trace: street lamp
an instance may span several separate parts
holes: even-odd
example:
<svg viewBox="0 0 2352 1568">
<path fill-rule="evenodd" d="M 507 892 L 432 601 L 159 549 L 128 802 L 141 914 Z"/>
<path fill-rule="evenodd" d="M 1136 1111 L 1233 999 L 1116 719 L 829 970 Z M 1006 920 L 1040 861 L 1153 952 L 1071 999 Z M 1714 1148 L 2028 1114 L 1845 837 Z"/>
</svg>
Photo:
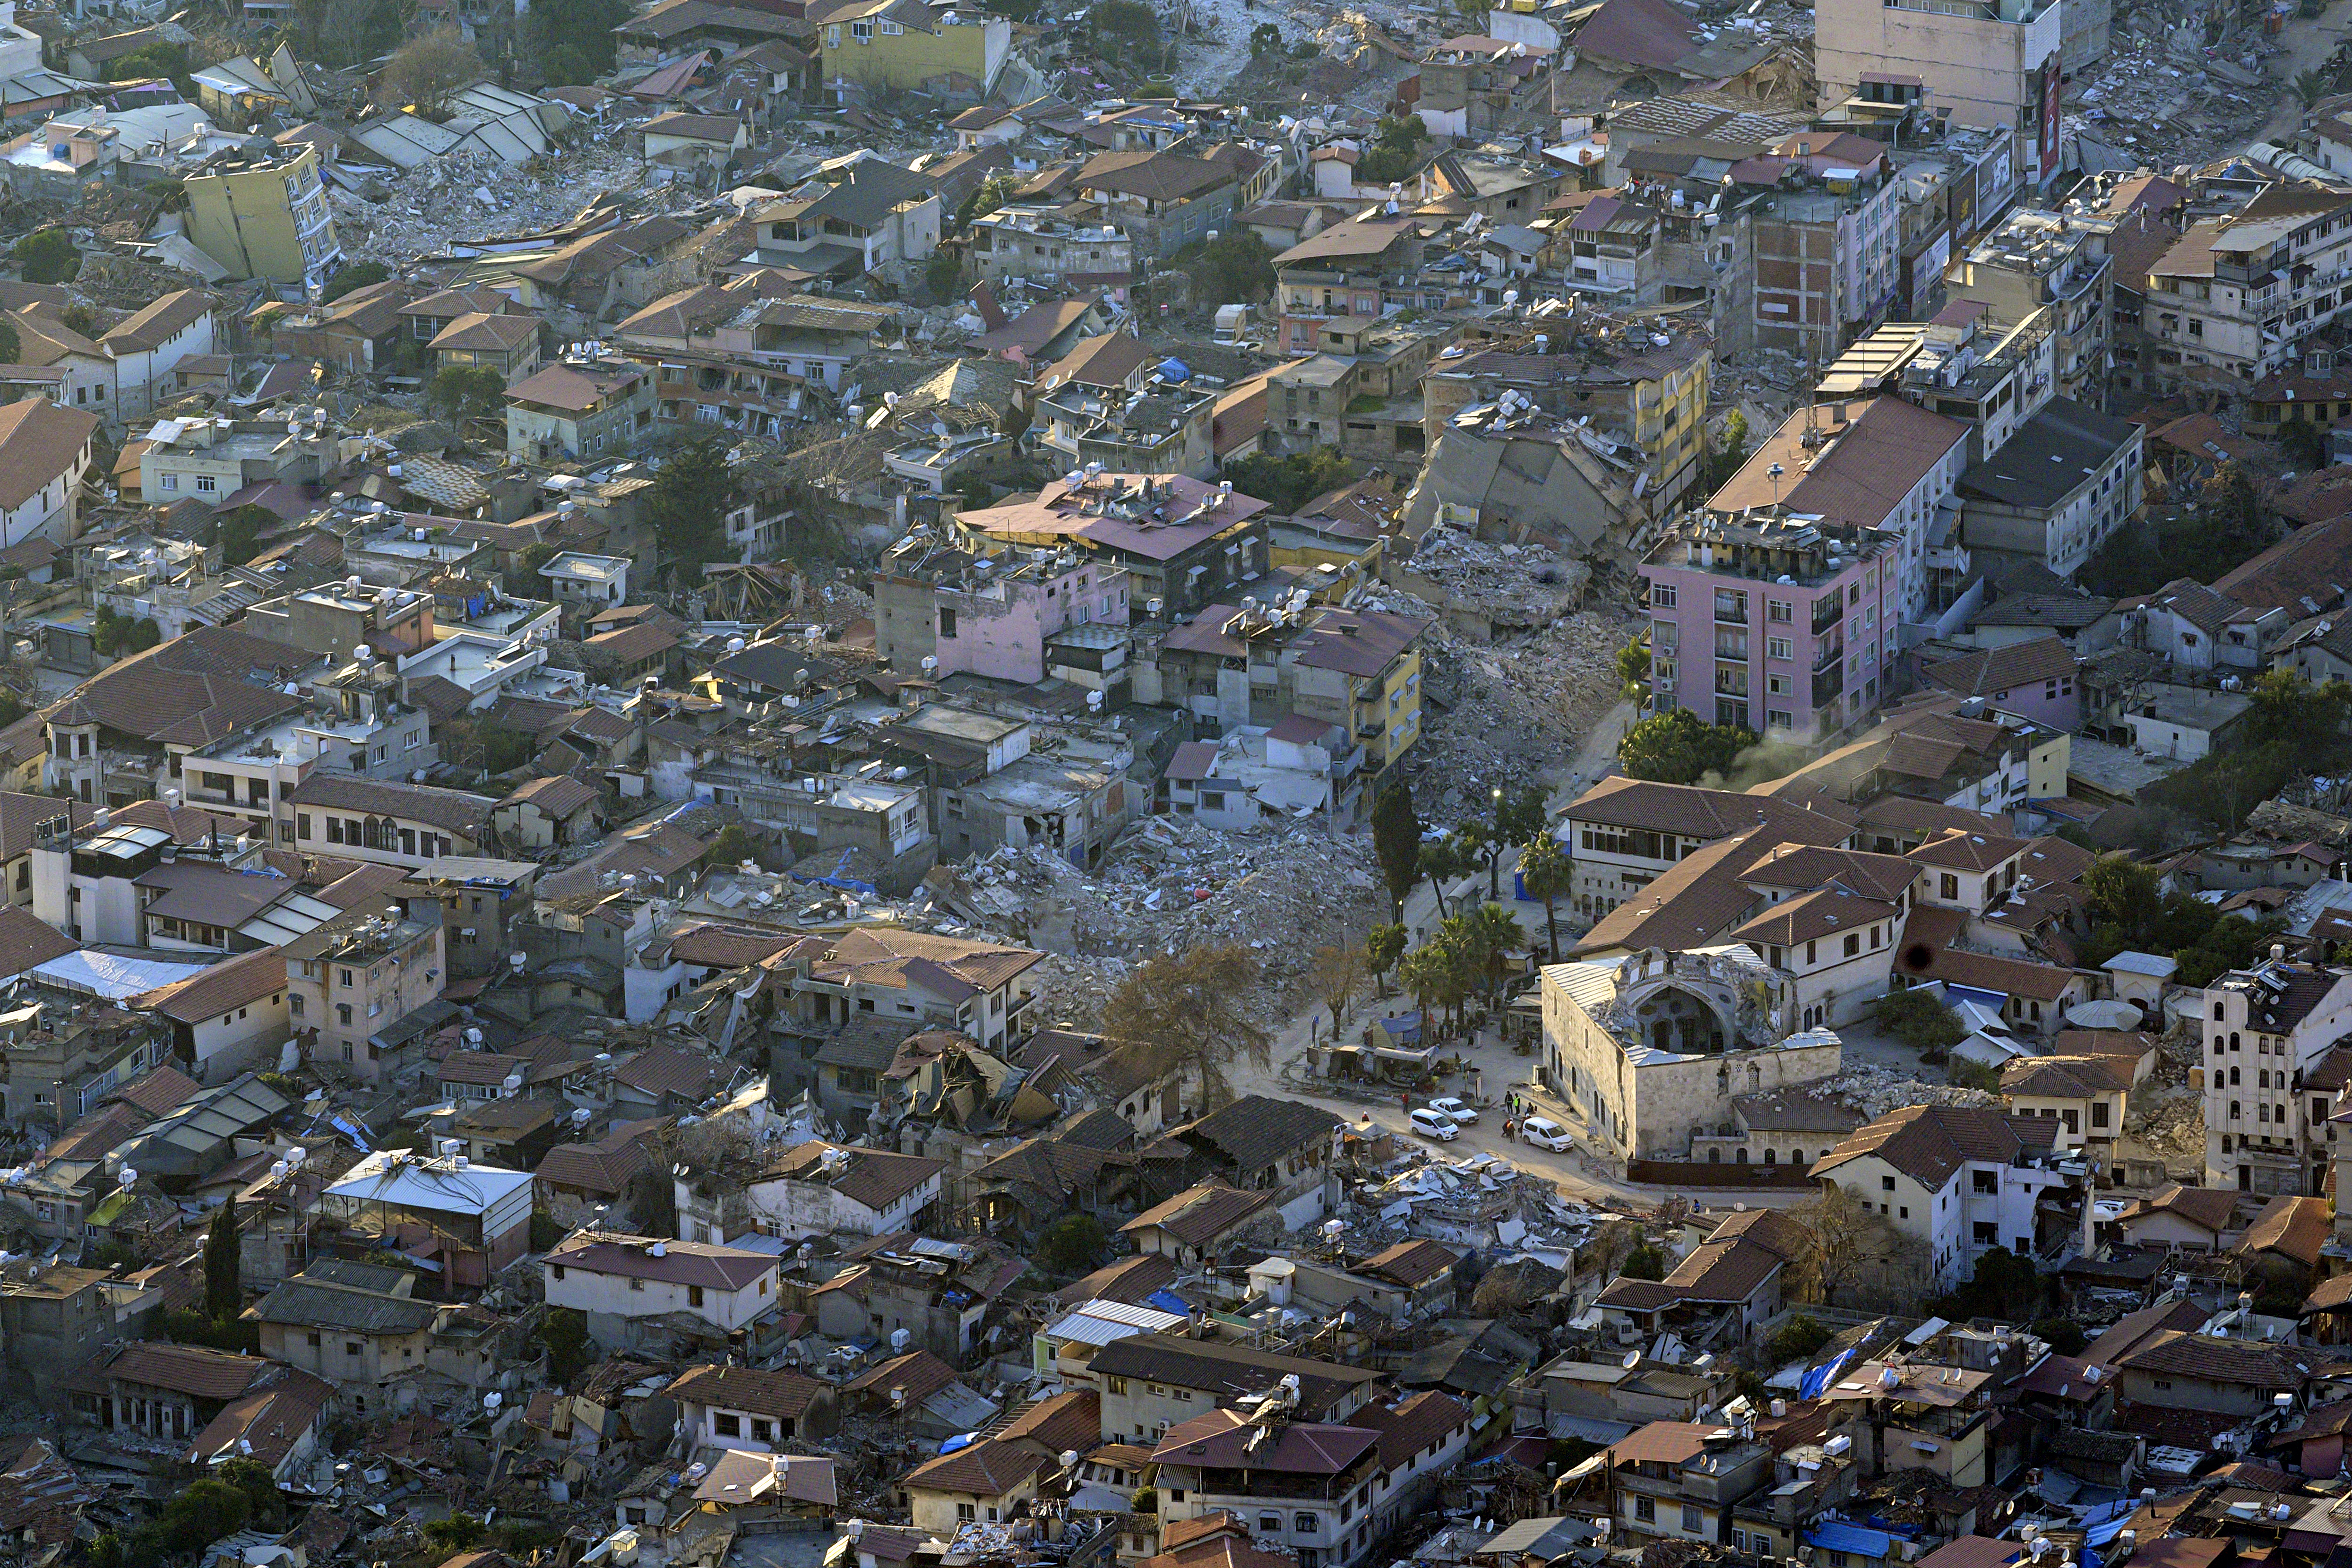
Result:
<svg viewBox="0 0 2352 1568">
<path fill-rule="evenodd" d="M 1491 790 L 1491 841 L 1488 851 L 1490 879 L 1490 901 L 1499 901 L 1499 858 L 1502 851 L 1503 831 L 1504 791 L 1498 784 Z"/>
</svg>

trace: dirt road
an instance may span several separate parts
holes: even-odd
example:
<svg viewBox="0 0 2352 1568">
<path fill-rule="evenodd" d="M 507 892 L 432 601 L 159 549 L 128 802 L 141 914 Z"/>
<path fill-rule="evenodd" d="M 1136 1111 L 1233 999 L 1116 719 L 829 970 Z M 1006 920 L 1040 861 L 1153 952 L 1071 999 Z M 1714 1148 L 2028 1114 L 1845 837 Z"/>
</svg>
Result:
<svg viewBox="0 0 2352 1568">
<path fill-rule="evenodd" d="M 2305 111 L 2292 85 L 2304 71 L 2325 65 L 2352 18 L 2352 0 L 2331 0 L 2319 18 L 2289 17 L 2278 40 L 2288 52 L 2266 62 L 2278 88 L 2279 102 L 2255 139 L 2290 144 Z"/>
</svg>

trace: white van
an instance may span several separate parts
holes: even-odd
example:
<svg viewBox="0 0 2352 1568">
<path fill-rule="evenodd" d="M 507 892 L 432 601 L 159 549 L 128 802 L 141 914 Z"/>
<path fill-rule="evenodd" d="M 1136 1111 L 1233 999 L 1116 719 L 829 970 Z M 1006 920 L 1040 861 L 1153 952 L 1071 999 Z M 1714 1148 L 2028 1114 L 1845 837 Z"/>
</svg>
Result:
<svg viewBox="0 0 2352 1568">
<path fill-rule="evenodd" d="M 1448 1116 L 1433 1109 L 1423 1108 L 1412 1110 L 1408 1116 L 1412 1130 L 1415 1134 L 1444 1142 L 1451 1142 L 1457 1138 L 1459 1131 L 1457 1124 Z"/>
</svg>

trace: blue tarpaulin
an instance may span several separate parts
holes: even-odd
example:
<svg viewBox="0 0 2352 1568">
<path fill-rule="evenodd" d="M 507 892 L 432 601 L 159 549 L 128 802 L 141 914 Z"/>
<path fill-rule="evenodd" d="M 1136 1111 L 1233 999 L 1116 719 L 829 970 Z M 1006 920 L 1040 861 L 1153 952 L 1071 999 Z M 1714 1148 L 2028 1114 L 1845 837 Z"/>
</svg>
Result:
<svg viewBox="0 0 2352 1568">
<path fill-rule="evenodd" d="M 1189 1316 L 1192 1310 L 1191 1305 L 1182 1299 L 1163 1289 L 1152 1291 L 1148 1295 L 1144 1304 L 1154 1309 L 1181 1316 Z"/>
<path fill-rule="evenodd" d="M 1828 1362 L 1808 1370 L 1801 1382 L 1799 1394 L 1801 1399 L 1818 1399 L 1835 1379 L 1854 1359 L 1856 1351 L 1849 1348 Z"/>
<path fill-rule="evenodd" d="M 1187 366 L 1180 360 L 1171 357 L 1159 364 L 1158 373 L 1163 381 L 1172 384 L 1181 384 L 1189 380 L 1192 374 Z"/>
<path fill-rule="evenodd" d="M 1850 1553 L 1883 1561 L 1892 1550 L 1892 1538 L 1888 1533 L 1841 1520 L 1818 1521 L 1804 1537 L 1810 1543 L 1825 1550 Z"/>
<path fill-rule="evenodd" d="M 2085 1521 L 2084 1545 L 2094 1548 L 2103 1547 L 2113 1542 L 2127 1525 L 2140 1506 L 2137 1499 L 2123 1499 L 2093 1512 Z M 2085 1563 L 2091 1561 L 2087 1552 L 2084 1554 Z"/>
</svg>

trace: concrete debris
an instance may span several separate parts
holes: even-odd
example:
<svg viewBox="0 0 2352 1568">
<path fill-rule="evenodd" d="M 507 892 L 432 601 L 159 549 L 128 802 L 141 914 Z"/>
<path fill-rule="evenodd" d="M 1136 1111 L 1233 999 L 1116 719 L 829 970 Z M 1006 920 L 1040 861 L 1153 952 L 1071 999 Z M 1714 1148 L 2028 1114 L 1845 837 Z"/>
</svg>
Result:
<svg viewBox="0 0 2352 1568">
<path fill-rule="evenodd" d="M 1334 839 L 1311 832 L 1264 837 L 1224 834 L 1173 815 L 1144 818 L 1112 846 L 1099 868 L 1084 872 L 1044 848 L 1003 849 L 955 872 L 944 895 L 948 906 L 1047 953 L 1047 984 L 1062 1016 L 1082 1026 L 1098 1023 L 1103 1006 L 1134 963 L 1202 946 L 1237 944 L 1248 947 L 1263 966 L 1264 983 L 1246 1001 L 1251 1014 L 1270 1029 L 1282 1024 L 1303 997 L 1314 951 L 1324 944 L 1356 942 L 1384 912 L 1385 902 L 1368 838 Z"/>
<path fill-rule="evenodd" d="M 1906 1106 L 1926 1105 L 1999 1109 L 2002 1102 L 1998 1094 L 1910 1076 L 1872 1063 L 1851 1064 L 1837 1075 L 1813 1087 L 1823 1095 L 1836 1100 L 1870 1120 Z"/>
</svg>

